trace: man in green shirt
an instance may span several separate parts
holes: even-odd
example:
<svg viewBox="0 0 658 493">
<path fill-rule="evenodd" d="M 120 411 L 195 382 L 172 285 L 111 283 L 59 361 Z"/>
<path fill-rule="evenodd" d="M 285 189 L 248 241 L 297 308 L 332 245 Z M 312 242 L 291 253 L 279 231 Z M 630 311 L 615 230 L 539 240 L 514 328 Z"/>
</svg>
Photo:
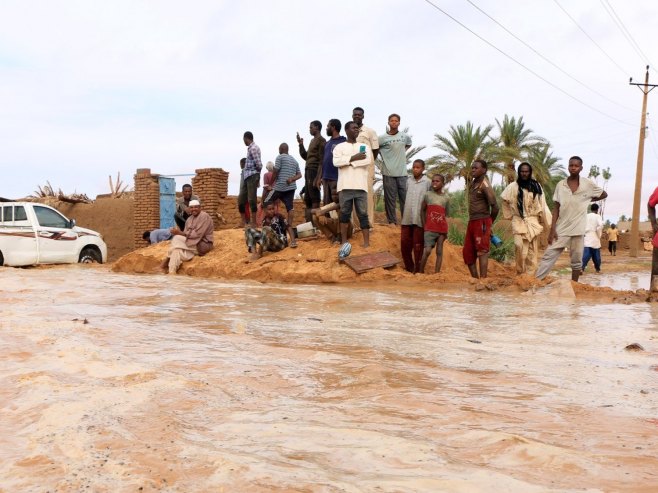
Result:
<svg viewBox="0 0 658 493">
<path fill-rule="evenodd" d="M 407 174 L 407 159 L 406 152 L 411 146 L 412 142 L 410 136 L 398 130 L 400 123 L 400 116 L 396 114 L 391 114 L 388 119 L 389 129 L 385 135 L 378 136 L 379 148 L 382 159 L 381 171 L 382 175 L 386 216 L 388 224 L 397 224 L 396 201 L 400 202 L 400 210 L 404 212 L 404 207 L 406 196 Z"/>
</svg>

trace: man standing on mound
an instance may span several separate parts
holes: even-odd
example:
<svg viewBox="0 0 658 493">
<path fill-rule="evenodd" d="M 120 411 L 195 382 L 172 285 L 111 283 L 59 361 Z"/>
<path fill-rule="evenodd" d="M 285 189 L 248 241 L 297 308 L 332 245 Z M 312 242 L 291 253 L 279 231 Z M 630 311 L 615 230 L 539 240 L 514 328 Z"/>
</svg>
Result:
<svg viewBox="0 0 658 493">
<path fill-rule="evenodd" d="M 374 161 L 370 147 L 366 144 L 356 142 L 359 132 L 359 128 L 354 122 L 350 121 L 345 126 L 347 141 L 336 146 L 333 153 L 333 163 L 338 169 L 338 178 L 337 189 L 339 193 L 341 238 L 345 241 L 348 236 L 348 227 L 353 208 L 356 212 L 363 235 L 365 248 L 369 247 L 369 230 L 370 226 L 367 209 L 368 191 L 368 168 Z"/>
<path fill-rule="evenodd" d="M 162 264 L 163 269 L 171 274 L 176 274 L 183 262 L 191 260 L 196 255 L 202 256 L 209 252 L 213 247 L 213 234 L 214 226 L 211 217 L 205 212 L 201 211 L 200 201 L 194 200 L 189 201 L 190 217 L 186 220 L 185 227 L 183 231 L 176 227 L 170 229 L 173 236 L 170 246 L 168 256 Z"/>
<path fill-rule="evenodd" d="M 486 176 L 488 165 L 483 159 L 477 159 L 472 163 L 471 174 L 472 178 L 468 190 L 469 220 L 463 246 L 463 258 L 473 278 L 487 278 L 488 260 L 490 246 L 490 240 L 492 233 L 492 225 L 498 214 L 499 210 L 494 192 Z M 475 262 L 479 263 L 479 275 Z"/>
<path fill-rule="evenodd" d="M 572 280 L 577 282 L 581 274 L 584 247 L 583 238 L 585 234 L 587 219 L 587 208 L 591 202 L 606 199 L 607 193 L 593 181 L 579 176 L 583 168 L 583 160 L 578 156 L 574 156 L 569 159 L 568 170 L 569 176 L 558 183 L 555 189 L 553 198 L 554 203 L 551 229 L 548 238 L 549 245 L 540 262 L 536 275 L 537 279 L 544 279 L 548 274 L 565 248 L 569 248 L 572 272 Z"/>
</svg>

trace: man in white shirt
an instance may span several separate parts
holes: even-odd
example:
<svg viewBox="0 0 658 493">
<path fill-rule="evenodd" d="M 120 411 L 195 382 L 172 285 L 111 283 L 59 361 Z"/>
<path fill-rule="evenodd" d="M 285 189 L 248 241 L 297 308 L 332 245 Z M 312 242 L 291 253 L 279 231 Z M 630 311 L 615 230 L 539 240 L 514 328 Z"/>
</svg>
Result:
<svg viewBox="0 0 658 493">
<path fill-rule="evenodd" d="M 586 229 L 584 239 L 584 249 L 582 261 L 582 270 L 584 271 L 591 257 L 595 267 L 596 273 L 600 273 L 601 261 L 601 255 L 600 251 L 601 247 L 601 241 L 600 241 L 603 229 L 603 221 L 601 217 L 598 213 L 600 207 L 596 204 L 591 205 L 591 212 L 587 216 Z"/>
<path fill-rule="evenodd" d="M 602 200 L 607 197 L 607 193 L 593 181 L 579 176 L 583 168 L 582 158 L 574 156 L 569 159 L 568 168 L 569 176 L 558 183 L 553 196 L 554 204 L 552 215 L 552 224 L 548 239 L 549 246 L 545 251 L 535 276 L 540 280 L 546 277 L 565 248 L 569 248 L 572 272 L 572 281 L 577 282 L 581 274 L 583 251 L 583 242 L 587 221 L 586 215 L 588 206 L 590 202 Z"/>
<path fill-rule="evenodd" d="M 369 232 L 370 224 L 368 219 L 367 204 L 369 187 L 368 182 L 368 168 L 374 161 L 371 149 L 367 144 L 356 142 L 359 134 L 359 128 L 356 123 L 349 121 L 345 127 L 347 141 L 337 145 L 333 151 L 333 164 L 338 170 L 337 190 L 339 194 L 340 214 L 340 228 L 343 241 L 348 238 L 348 228 L 353 208 L 356 212 L 363 235 L 365 248 L 369 247 Z"/>
<path fill-rule="evenodd" d="M 364 114 L 363 108 L 356 106 L 353 110 L 352 119 L 359 130 L 356 140 L 360 143 L 367 145 L 371 150 L 373 159 L 371 163 L 368 167 L 367 209 L 370 227 L 372 229 L 374 222 L 374 188 L 373 188 L 375 177 L 375 161 L 377 158 L 379 150 L 379 141 L 377 133 L 372 129 L 363 124 Z"/>
</svg>

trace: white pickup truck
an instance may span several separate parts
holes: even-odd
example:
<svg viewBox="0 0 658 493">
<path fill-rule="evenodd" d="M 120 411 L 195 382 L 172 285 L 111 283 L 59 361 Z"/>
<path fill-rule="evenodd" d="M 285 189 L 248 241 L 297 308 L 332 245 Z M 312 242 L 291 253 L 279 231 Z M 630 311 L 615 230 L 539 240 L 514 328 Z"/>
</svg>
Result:
<svg viewBox="0 0 658 493">
<path fill-rule="evenodd" d="M 27 202 L 1 202 L 0 207 L 0 266 L 23 266 L 41 264 L 107 262 L 107 247 L 100 233 L 76 226 L 74 220 L 70 220 L 53 208 L 42 204 Z"/>
</svg>

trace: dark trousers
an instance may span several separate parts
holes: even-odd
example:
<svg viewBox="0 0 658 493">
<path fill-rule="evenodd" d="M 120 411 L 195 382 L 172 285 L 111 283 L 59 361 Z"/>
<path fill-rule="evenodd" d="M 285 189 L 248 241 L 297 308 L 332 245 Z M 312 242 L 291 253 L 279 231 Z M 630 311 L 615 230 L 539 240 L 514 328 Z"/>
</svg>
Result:
<svg viewBox="0 0 658 493">
<path fill-rule="evenodd" d="M 608 248 L 609 252 L 611 255 L 615 255 L 617 250 L 617 241 L 609 241 L 608 244 Z"/>
<path fill-rule="evenodd" d="M 321 198 L 320 193 L 320 189 L 314 186 L 314 183 L 317 177 L 318 173 L 318 168 L 308 168 L 308 166 L 305 170 L 305 187 L 306 189 L 304 197 L 305 204 L 308 209 L 312 208 L 313 204 L 320 204 Z"/>
<path fill-rule="evenodd" d="M 394 177 L 383 175 L 383 186 L 386 216 L 388 224 L 397 224 L 397 219 L 396 204 L 399 199 L 400 205 L 400 210 L 404 211 L 407 188 L 407 177 Z"/>
<path fill-rule="evenodd" d="M 588 263 L 591 257 L 594 264 L 596 271 L 599 272 L 601 265 L 601 255 L 600 248 L 585 247 L 583 253 L 583 260 L 582 258 L 583 270 L 584 270 Z"/>
<path fill-rule="evenodd" d="M 260 178 L 260 174 L 254 174 L 243 180 L 243 184 L 240 190 L 238 198 L 238 207 L 240 213 L 245 213 L 247 201 L 249 203 L 250 209 L 254 216 L 254 218 L 257 211 L 257 191 Z"/>
<path fill-rule="evenodd" d="M 401 225 L 401 253 L 406 270 L 411 273 L 420 272 L 420 266 L 423 252 L 424 242 L 424 231 L 421 226 L 411 225 Z"/>
</svg>

